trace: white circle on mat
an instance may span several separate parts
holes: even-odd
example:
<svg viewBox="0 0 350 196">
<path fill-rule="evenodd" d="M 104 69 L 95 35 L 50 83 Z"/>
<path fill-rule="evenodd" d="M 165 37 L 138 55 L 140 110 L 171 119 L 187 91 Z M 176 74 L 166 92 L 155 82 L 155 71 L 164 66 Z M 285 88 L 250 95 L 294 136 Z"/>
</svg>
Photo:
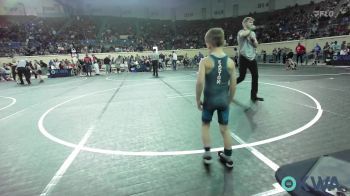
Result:
<svg viewBox="0 0 350 196">
<path fill-rule="evenodd" d="M 236 145 L 232 146 L 232 149 L 237 149 L 249 147 L 257 146 L 270 143 L 284 139 L 300 133 L 313 125 L 321 118 L 323 111 L 321 106 L 319 102 L 315 98 L 303 91 L 293 88 L 277 84 L 260 82 L 259 83 L 283 88 L 297 92 L 302 94 L 306 96 L 314 102 L 316 107 L 317 111 L 316 115 L 310 121 L 304 125 L 294 130 L 284 134 L 270 138 L 254 142 Z M 159 152 L 157 151 L 124 151 L 108 149 L 94 148 L 86 146 L 80 147 L 79 145 L 80 150 L 84 151 L 97 153 L 111 155 L 117 155 L 140 156 L 163 156 L 186 155 L 203 153 L 203 150 L 170 151 Z M 44 126 L 44 121 L 47 115 L 55 109 L 65 104 L 70 102 L 84 97 L 107 92 L 118 89 L 116 88 L 112 88 L 83 95 L 72 98 L 54 106 L 47 110 L 40 118 L 37 124 L 40 132 L 46 137 L 56 143 L 69 147 L 73 148 L 77 148 L 78 144 L 71 143 L 58 138 L 48 132 Z M 218 148 L 212 148 L 211 151 L 215 152 L 219 151 L 223 149 L 223 147 Z M 177 80 L 176 82 L 195 81 L 193 80 Z M 135 85 L 139 86 L 141 84 Z M 128 86 L 133 86 L 132 84 Z"/>
<path fill-rule="evenodd" d="M 0 96 L 0 98 L 9 99 L 13 101 L 8 105 L 4 107 L 0 108 L 0 111 L 10 107 L 16 103 L 16 99 L 12 97 L 8 97 Z"/>
</svg>

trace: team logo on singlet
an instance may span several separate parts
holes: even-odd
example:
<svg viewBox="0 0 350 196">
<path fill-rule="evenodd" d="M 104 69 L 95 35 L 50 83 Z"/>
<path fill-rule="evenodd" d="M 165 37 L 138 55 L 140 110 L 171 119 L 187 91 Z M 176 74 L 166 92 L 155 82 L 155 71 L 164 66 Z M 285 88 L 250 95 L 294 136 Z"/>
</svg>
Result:
<svg viewBox="0 0 350 196">
<path fill-rule="evenodd" d="M 218 60 L 218 73 L 217 80 L 217 84 L 221 84 L 221 77 L 222 67 L 221 60 Z"/>
</svg>

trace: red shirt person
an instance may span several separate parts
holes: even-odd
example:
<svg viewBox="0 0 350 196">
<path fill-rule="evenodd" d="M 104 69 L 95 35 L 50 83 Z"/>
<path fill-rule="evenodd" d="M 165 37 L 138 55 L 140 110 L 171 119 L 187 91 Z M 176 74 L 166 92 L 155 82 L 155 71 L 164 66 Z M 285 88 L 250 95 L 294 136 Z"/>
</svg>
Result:
<svg viewBox="0 0 350 196">
<path fill-rule="evenodd" d="M 91 64 L 92 60 L 88 55 L 86 55 L 83 60 L 85 64 Z"/>
<path fill-rule="evenodd" d="M 83 60 L 84 60 L 84 66 L 85 64 L 84 68 L 85 66 L 85 71 L 87 75 L 88 77 L 90 72 L 90 77 L 92 74 L 91 75 L 92 71 L 92 67 L 91 69 L 92 60 L 88 55 L 87 53 L 86 55 Z"/>
<path fill-rule="evenodd" d="M 303 62 L 303 56 L 306 52 L 306 50 L 305 46 L 304 46 L 299 42 L 295 50 L 297 55 L 297 65 L 299 61 L 299 58 L 302 65 Z"/>
</svg>

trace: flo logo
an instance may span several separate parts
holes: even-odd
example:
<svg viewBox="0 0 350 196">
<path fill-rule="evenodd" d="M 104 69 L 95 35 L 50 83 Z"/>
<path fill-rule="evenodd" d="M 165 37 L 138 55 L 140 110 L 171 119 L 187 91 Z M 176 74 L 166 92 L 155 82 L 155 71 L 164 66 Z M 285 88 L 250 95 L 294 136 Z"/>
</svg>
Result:
<svg viewBox="0 0 350 196">
<path fill-rule="evenodd" d="M 299 187 L 305 190 L 306 191 L 310 191 L 310 187 L 311 188 L 318 191 L 324 192 L 327 190 L 333 190 L 336 188 L 338 189 L 343 188 L 340 185 L 336 176 L 328 176 L 324 177 L 318 176 L 319 177 L 312 176 L 308 176 L 304 177 L 301 181 L 297 182 L 294 177 L 288 176 L 282 179 L 281 185 L 283 189 L 289 192 L 294 190 L 298 187 L 299 189 Z"/>
<path fill-rule="evenodd" d="M 335 15 L 334 11 L 314 11 L 313 14 L 316 18 L 325 17 L 334 17 Z"/>
</svg>

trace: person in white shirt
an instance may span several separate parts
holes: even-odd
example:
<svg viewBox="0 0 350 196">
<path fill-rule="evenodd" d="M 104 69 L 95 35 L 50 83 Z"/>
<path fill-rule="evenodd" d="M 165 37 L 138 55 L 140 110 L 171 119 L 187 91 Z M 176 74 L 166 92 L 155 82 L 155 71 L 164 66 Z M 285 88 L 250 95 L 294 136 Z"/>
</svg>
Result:
<svg viewBox="0 0 350 196">
<path fill-rule="evenodd" d="M 152 63 L 153 75 L 153 76 L 158 77 L 158 71 L 159 59 L 159 55 L 156 50 L 157 49 L 153 49 L 153 52 L 151 56 Z"/>
<path fill-rule="evenodd" d="M 27 62 L 27 61 L 22 59 L 21 61 L 20 59 L 17 65 L 17 70 L 19 78 L 21 83 L 19 84 L 24 85 L 23 76 L 24 75 L 26 80 L 29 85 L 31 84 L 30 79 L 30 70 L 26 68 Z"/>
<path fill-rule="evenodd" d="M 98 64 L 98 60 L 95 55 L 92 55 L 92 64 L 95 71 L 95 75 L 100 75 L 99 65 Z"/>
<path fill-rule="evenodd" d="M 346 41 L 343 41 L 340 48 L 340 55 L 347 55 L 348 53 L 348 48 L 346 44 Z"/>
<path fill-rule="evenodd" d="M 60 69 L 60 65 L 59 67 L 60 63 L 60 61 L 56 58 L 54 62 L 54 66 L 55 68 L 53 69 Z"/>
<path fill-rule="evenodd" d="M 177 62 L 177 55 L 174 50 L 172 53 L 172 62 L 173 70 L 176 70 Z"/>
<path fill-rule="evenodd" d="M 341 50 L 341 46 L 339 45 L 337 41 L 335 41 L 331 46 L 332 49 L 334 54 L 332 55 L 339 55 Z"/>
<path fill-rule="evenodd" d="M 114 62 L 116 66 L 117 73 L 119 74 L 121 71 L 122 57 L 119 55 L 115 60 L 115 62 Z"/>
<path fill-rule="evenodd" d="M 76 50 L 77 49 L 73 48 L 71 50 L 71 54 L 72 58 L 74 56 L 76 56 Z"/>
</svg>

